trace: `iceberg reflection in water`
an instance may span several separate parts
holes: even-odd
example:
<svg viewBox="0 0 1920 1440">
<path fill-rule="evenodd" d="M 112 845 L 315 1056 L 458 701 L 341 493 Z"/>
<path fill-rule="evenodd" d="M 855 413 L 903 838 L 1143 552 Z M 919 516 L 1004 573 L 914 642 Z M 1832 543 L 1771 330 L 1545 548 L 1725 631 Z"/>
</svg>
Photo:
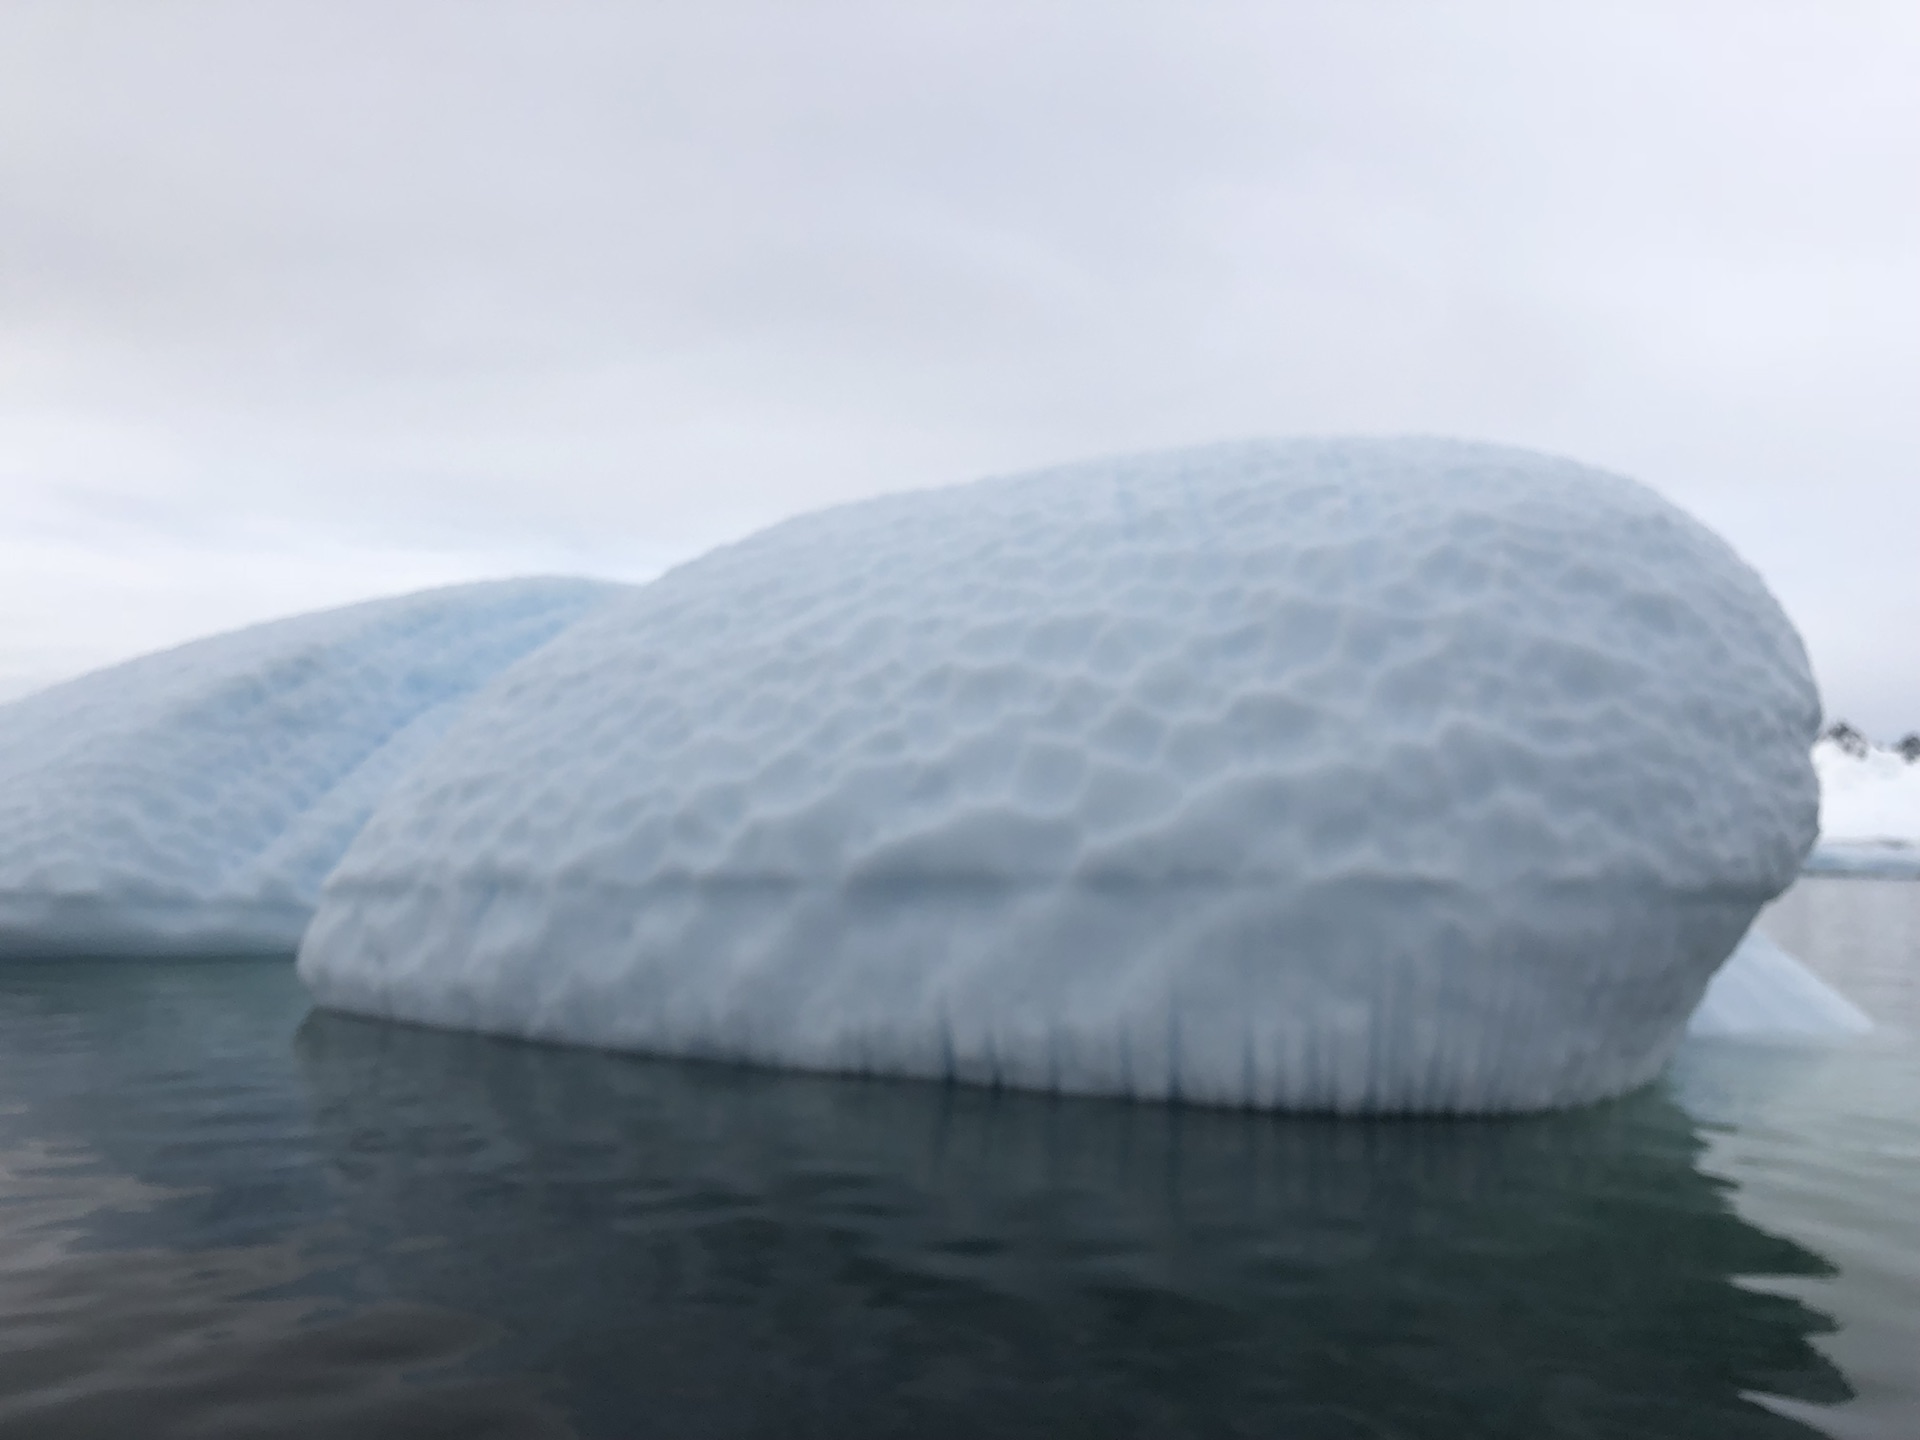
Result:
<svg viewBox="0 0 1920 1440">
<path fill-rule="evenodd" d="M 1725 1183 L 1700 1171 L 1704 1136 L 1663 1087 L 1573 1114 L 1503 1121 L 1331 1121 L 774 1073 L 535 1046 L 306 1012 L 291 971 L 274 965 L 27 966 L 0 970 L 0 1185 L 0 1429 L 10 1436 L 81 1434 L 889 1435 L 1810 1436 L 1818 1431 L 1767 1408 L 1774 1396 L 1822 1407 L 1851 1393 L 1815 1341 L 1830 1327 L 1814 1294 L 1766 1293 L 1750 1277 L 1827 1276 L 1821 1257 L 1736 1216 Z"/>
<path fill-rule="evenodd" d="M 1755 1390 L 1822 1402 L 1845 1398 L 1847 1386 L 1807 1342 L 1824 1321 L 1797 1302 L 1740 1288 L 1733 1276 L 1823 1273 L 1819 1258 L 1736 1220 L 1718 1185 L 1692 1168 L 1700 1144 L 1686 1115 L 1657 1093 L 1574 1115 L 1515 1122 L 1344 1122 L 1041 1098 L 956 1087 L 812 1078 L 540 1048 L 314 1014 L 298 1041 L 329 1163 L 357 1230 L 443 1243 L 386 1260 L 383 1286 L 496 1317 L 510 1330 L 497 1364 L 564 1378 L 563 1399 L 592 1433 L 821 1434 L 1179 1434 L 1268 1427 L 1299 1435 L 1808 1434 L 1741 1397 Z"/>
</svg>

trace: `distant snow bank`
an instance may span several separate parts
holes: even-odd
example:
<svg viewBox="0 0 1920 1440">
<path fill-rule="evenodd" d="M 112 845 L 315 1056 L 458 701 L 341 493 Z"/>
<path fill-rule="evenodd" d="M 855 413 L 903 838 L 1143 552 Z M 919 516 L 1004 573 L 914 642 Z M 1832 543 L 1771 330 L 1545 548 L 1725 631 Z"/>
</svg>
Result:
<svg viewBox="0 0 1920 1440">
<path fill-rule="evenodd" d="M 393 779 L 432 746 L 473 690 L 623 587 L 578 580 L 523 580 L 464 585 L 263 624 L 136 659 L 0 705 L 0 955 L 292 953 L 313 911 L 321 883 Z"/>
<path fill-rule="evenodd" d="M 1920 877 L 1920 761 L 1909 761 L 1895 750 L 1825 737 L 1814 747 L 1813 758 L 1821 789 L 1821 838 L 1805 868 L 1816 873 L 1855 873 Z"/>
</svg>

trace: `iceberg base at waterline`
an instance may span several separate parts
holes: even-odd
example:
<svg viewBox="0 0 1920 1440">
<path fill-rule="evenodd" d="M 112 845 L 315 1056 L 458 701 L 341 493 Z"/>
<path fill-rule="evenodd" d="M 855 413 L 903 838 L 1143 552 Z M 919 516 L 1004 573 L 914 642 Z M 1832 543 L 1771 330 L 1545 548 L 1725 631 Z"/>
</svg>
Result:
<svg viewBox="0 0 1920 1440">
<path fill-rule="evenodd" d="M 641 961 L 543 978 L 532 964 L 505 985 L 494 968 L 481 986 L 459 980 L 476 919 L 500 926 L 515 902 L 502 894 L 430 910 L 405 896 L 411 920 L 429 926 L 413 952 L 435 977 L 432 1008 L 408 1001 L 424 987 L 402 975 L 391 993 L 353 988 L 371 968 L 310 982 L 323 1006 L 414 1022 L 603 1048 L 839 1073 L 898 1076 L 1063 1093 L 1340 1113 L 1534 1111 L 1574 1086 L 1621 1094 L 1655 1078 L 1681 1034 L 1771 1040 L 1832 1039 L 1871 1028 L 1861 1011 L 1756 929 L 1746 933 L 1693 1009 L 1676 993 L 1597 982 L 1577 991 L 1547 977 L 1607 946 L 1644 957 L 1651 945 L 1669 945 L 1676 988 L 1687 971 L 1678 959 L 1716 943 L 1699 934 L 1664 934 L 1597 907 L 1584 922 L 1549 914 L 1529 939 L 1494 940 L 1468 916 L 1402 911 L 1398 935 L 1380 896 L 1346 895 L 1367 916 L 1269 917 L 1310 942 L 1262 947 L 1249 943 L 1253 906 L 1230 906 L 1215 927 L 1192 913 L 1173 929 L 1178 980 L 1156 998 L 1114 991 L 1098 961 L 1131 935 L 1169 931 L 1162 895 L 1100 896 L 1071 907 L 1076 928 L 1056 916 L 1050 954 L 1025 950 L 1007 923 L 982 920 L 979 895 L 937 897 L 918 890 L 811 932 L 826 981 L 757 976 L 752 931 L 775 899 L 731 896 L 731 924 L 682 933 L 675 945 L 702 955 L 701 971 L 664 978 Z M 567 925 L 549 927 L 542 954 L 608 953 L 639 932 L 664 929 L 675 901 L 658 895 L 591 915 L 587 897 L 564 896 Z M 1637 1024 L 1650 1039 L 1640 1051 L 1582 1044 L 1598 1017 L 1619 1029 Z M 897 957 L 940 948 L 943 963 L 903 967 Z M 1508 1076 L 1539 1077 L 1542 1091 L 1522 1091 Z M 321 931 L 318 944 L 354 944 L 338 931 Z M 978 948 L 961 952 L 950 937 L 957 928 Z M 940 975 L 964 975 L 968 983 L 936 989 Z M 1647 1024 L 1646 1009 L 1667 1017 L 1665 1029 Z"/>
</svg>

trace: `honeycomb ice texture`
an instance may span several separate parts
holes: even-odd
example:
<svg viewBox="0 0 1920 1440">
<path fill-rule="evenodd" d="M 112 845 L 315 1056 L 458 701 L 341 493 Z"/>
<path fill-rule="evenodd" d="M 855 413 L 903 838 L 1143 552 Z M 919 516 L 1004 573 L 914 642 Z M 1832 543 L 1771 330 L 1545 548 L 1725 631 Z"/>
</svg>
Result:
<svg viewBox="0 0 1920 1440">
<path fill-rule="evenodd" d="M 531 580 L 460 586 L 264 624 L 129 661 L 0 707 L 0 957 L 70 954 L 141 955 L 293 952 L 329 872 L 387 784 L 430 746 L 474 688 L 619 588 L 574 580 Z"/>
<path fill-rule="evenodd" d="M 1817 699 L 1799 638 L 1760 580 L 1723 542 L 1645 487 L 1562 460 L 1479 444 L 1407 440 L 1256 443 L 1116 460 L 867 501 L 795 519 L 690 563 L 602 608 L 497 677 L 382 800 L 328 882 L 299 969 L 322 1005 L 426 1023 L 658 1053 L 1098 1094 L 1341 1112 L 1498 1112 L 1579 1103 L 1632 1088 L 1662 1066 L 1708 981 L 1763 903 L 1789 883 L 1815 836 Z"/>
</svg>

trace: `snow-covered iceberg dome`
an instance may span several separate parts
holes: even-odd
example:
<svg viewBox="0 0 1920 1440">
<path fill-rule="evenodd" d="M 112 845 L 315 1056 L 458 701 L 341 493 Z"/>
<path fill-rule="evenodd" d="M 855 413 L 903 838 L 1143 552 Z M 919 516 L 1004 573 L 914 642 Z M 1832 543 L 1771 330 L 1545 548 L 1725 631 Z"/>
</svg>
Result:
<svg viewBox="0 0 1920 1440">
<path fill-rule="evenodd" d="M 1581 1102 L 1653 1076 L 1757 909 L 1791 880 L 1815 834 L 1815 692 L 1797 635 L 1759 579 L 1717 538 L 1642 486 L 1568 462 L 1504 448 L 1411 439 L 1247 444 L 1112 461 L 854 504 L 790 521 L 689 564 L 608 607 L 502 675 L 384 800 L 328 882 L 299 966 L 323 1005 L 414 1021 L 665 1053 L 1121 1095 L 1341 1111 L 1499 1111 Z"/>
<path fill-rule="evenodd" d="M 391 779 L 434 742 L 475 687 L 621 589 L 585 580 L 526 580 L 465 585 L 254 626 L 120 664 L 0 707 L 0 955 L 293 952 L 328 873 Z"/>
</svg>

